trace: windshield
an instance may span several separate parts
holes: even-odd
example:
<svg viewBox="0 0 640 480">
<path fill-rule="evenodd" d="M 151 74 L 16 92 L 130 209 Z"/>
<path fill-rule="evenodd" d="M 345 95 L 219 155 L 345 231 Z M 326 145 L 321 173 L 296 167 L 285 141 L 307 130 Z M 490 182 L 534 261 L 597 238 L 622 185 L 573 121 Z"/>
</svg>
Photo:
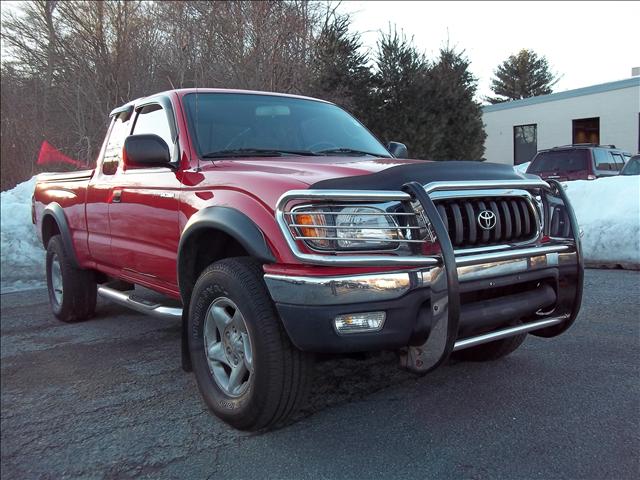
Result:
<svg viewBox="0 0 640 480">
<path fill-rule="evenodd" d="M 578 149 L 574 150 L 549 151 L 539 153 L 532 163 L 528 170 L 528 173 L 550 172 L 570 172 L 575 171 L 588 170 L 589 152 L 585 149 Z"/>
<path fill-rule="evenodd" d="M 627 163 L 623 168 L 621 172 L 622 175 L 640 175 L 640 156 L 633 156 Z"/>
<path fill-rule="evenodd" d="M 324 102 L 288 97 L 251 94 L 219 93 L 186 94 L 184 100 L 190 131 L 195 141 L 197 151 L 201 157 L 234 156 L 277 156 L 283 154 L 366 155 L 389 157 L 389 153 L 372 134 L 355 119 L 339 107 Z"/>
</svg>

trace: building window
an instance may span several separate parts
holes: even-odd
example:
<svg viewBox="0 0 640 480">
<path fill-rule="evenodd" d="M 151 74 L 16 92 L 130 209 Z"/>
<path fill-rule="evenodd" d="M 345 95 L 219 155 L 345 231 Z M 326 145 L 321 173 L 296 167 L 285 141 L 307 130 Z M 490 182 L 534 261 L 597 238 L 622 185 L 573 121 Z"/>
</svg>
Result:
<svg viewBox="0 0 640 480">
<path fill-rule="evenodd" d="M 599 116 L 594 118 L 576 119 L 573 120 L 573 144 L 594 144 L 598 145 L 600 143 L 599 132 Z"/>
<path fill-rule="evenodd" d="M 530 161 L 534 157 L 537 152 L 537 124 L 531 124 L 527 125 L 514 126 L 514 164 L 517 165 Z"/>
</svg>

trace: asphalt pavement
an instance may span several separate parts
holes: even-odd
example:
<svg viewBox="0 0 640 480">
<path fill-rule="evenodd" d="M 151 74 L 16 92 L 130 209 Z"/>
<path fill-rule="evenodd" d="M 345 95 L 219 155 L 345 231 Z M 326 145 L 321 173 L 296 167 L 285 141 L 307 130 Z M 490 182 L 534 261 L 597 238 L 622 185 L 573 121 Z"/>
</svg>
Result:
<svg viewBox="0 0 640 480">
<path fill-rule="evenodd" d="M 50 313 L 45 290 L 1 295 L 1 479 L 124 478 L 222 479 L 306 478 L 369 478 L 640 479 L 640 272 L 588 269 L 583 308 L 577 323 L 566 334 L 550 340 L 529 336 L 524 345 L 510 357 L 491 363 L 451 363 L 422 378 L 398 369 L 395 354 L 387 353 L 364 358 L 325 359 L 317 365 L 315 385 L 306 407 L 286 428 L 257 435 L 235 431 L 208 413 L 200 399 L 193 376 L 180 370 L 180 325 L 148 317 L 102 302 L 94 320 L 72 325 L 58 323 Z"/>
</svg>

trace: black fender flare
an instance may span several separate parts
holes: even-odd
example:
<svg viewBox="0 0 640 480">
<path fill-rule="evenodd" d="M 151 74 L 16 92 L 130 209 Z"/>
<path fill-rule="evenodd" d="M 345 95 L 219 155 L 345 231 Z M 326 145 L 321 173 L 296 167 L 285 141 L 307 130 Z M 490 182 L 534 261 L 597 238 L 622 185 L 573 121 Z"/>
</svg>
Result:
<svg viewBox="0 0 640 480">
<path fill-rule="evenodd" d="M 74 267 L 79 268 L 79 264 L 73 244 L 71 233 L 63 208 L 57 202 L 50 202 L 45 208 L 42 215 L 41 230 L 44 245 L 46 249 L 44 228 L 46 217 L 52 217 L 58 227 L 65 250 Z"/>
<path fill-rule="evenodd" d="M 184 257 L 184 249 L 191 236 L 204 229 L 212 229 L 221 231 L 234 239 L 252 256 L 265 263 L 275 263 L 275 258 L 260 228 L 246 215 L 235 208 L 222 206 L 210 206 L 199 211 L 190 218 L 182 232 L 178 248 L 177 264 L 178 268 L 178 281 L 183 303 L 187 303 L 189 299 L 185 297 L 185 292 L 183 284 L 186 276 Z"/>
<path fill-rule="evenodd" d="M 188 275 L 184 252 L 191 236 L 205 229 L 211 229 L 223 232 L 239 242 L 246 251 L 251 255 L 266 263 L 275 263 L 275 258 L 265 239 L 264 235 L 257 225 L 246 215 L 238 210 L 230 207 L 213 206 L 202 209 L 190 218 L 182 232 L 178 248 L 177 264 L 178 282 L 183 305 L 181 345 L 182 369 L 188 372 L 192 370 L 188 349 L 187 330 L 190 295 L 184 280 Z"/>
</svg>

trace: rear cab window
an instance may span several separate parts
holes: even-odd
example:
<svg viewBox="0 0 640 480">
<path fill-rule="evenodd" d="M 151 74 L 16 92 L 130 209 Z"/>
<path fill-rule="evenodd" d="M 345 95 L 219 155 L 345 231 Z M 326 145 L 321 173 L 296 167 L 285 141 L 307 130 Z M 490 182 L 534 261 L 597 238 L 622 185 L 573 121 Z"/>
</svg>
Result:
<svg viewBox="0 0 640 480">
<path fill-rule="evenodd" d="M 553 150 L 540 152 L 536 157 L 527 171 L 530 173 L 553 172 L 568 172 L 589 170 L 590 155 L 588 149 L 576 149 L 572 150 L 568 149 L 566 150 Z"/>
</svg>

